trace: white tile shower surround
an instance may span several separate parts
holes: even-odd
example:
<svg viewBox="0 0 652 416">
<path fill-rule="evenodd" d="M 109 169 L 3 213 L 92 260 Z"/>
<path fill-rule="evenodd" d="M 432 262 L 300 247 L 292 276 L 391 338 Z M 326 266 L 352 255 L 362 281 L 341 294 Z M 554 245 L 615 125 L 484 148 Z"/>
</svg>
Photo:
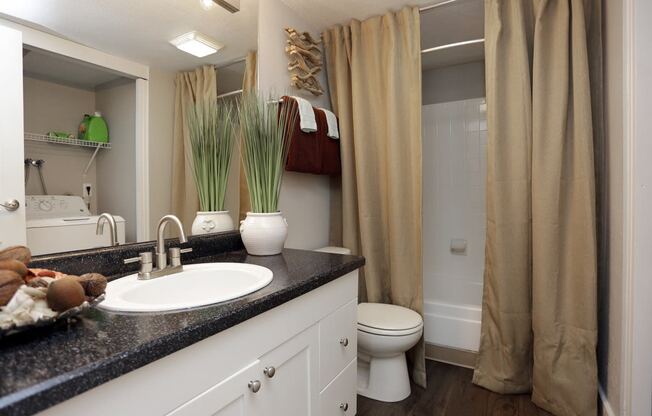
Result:
<svg viewBox="0 0 652 416">
<path fill-rule="evenodd" d="M 487 135 L 485 98 L 463 100 L 422 106 L 423 140 L 423 251 L 425 338 L 428 343 L 468 350 L 477 351 L 479 342 L 484 260 L 485 226 L 486 209 L 485 205 L 486 153 Z M 453 254 L 450 250 L 451 239 L 467 239 L 466 255 Z"/>
</svg>

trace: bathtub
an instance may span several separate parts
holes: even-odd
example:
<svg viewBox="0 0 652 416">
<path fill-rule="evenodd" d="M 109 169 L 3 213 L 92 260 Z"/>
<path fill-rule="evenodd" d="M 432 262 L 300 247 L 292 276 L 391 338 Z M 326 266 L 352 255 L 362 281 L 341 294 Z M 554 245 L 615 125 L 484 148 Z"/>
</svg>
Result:
<svg viewBox="0 0 652 416">
<path fill-rule="evenodd" d="M 447 347 L 472 351 L 478 351 L 480 333 L 481 313 L 481 306 L 477 305 L 453 304 L 431 299 L 424 299 L 424 336 L 426 343 Z"/>
</svg>

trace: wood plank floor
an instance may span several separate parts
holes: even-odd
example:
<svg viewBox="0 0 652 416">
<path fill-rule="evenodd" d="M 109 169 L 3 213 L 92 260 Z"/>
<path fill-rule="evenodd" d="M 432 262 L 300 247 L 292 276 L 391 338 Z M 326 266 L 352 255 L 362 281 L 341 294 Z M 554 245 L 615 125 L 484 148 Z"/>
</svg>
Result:
<svg viewBox="0 0 652 416">
<path fill-rule="evenodd" d="M 413 384 L 411 396 L 401 402 L 393 403 L 384 403 L 358 396 L 357 416 L 438 416 L 442 415 L 451 416 L 553 416 L 549 413 L 536 407 L 531 401 L 529 395 L 501 395 L 471 384 L 472 370 L 447 364 L 426 360 L 428 383 L 427 391 Z"/>
</svg>

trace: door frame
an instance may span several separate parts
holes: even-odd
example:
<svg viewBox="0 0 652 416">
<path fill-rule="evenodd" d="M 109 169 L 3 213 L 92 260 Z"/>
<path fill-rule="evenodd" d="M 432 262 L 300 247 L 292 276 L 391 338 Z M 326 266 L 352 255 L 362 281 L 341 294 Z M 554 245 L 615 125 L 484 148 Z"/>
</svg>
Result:
<svg viewBox="0 0 652 416">
<path fill-rule="evenodd" d="M 13 199 L 19 202 L 18 207 L 11 210 L 6 207 L 0 207 L 0 248 L 13 245 L 26 244 L 25 189 L 22 170 L 23 166 L 24 149 L 22 138 L 24 129 L 22 76 L 22 35 L 20 31 L 0 26 L 0 49 L 4 61 L 0 65 L 0 78 L 5 84 L 0 102 L 0 112 L 4 120 L 0 123 L 0 203 L 5 204 Z M 21 138 L 20 142 L 13 138 Z"/>
<path fill-rule="evenodd" d="M 103 52 L 75 42 L 47 33 L 1 18 L 0 25 L 8 27 L 22 32 L 23 44 L 46 51 L 98 66 L 125 77 L 134 79 L 136 84 L 135 144 L 136 170 L 136 218 L 137 242 L 150 240 L 150 229 L 149 152 L 149 66 Z"/>
<path fill-rule="evenodd" d="M 652 166 L 647 159 L 652 152 L 652 141 L 648 138 L 651 125 L 648 109 L 652 107 L 652 51 L 649 47 L 649 40 L 652 36 L 652 28 L 646 20 L 652 17 L 652 3 L 648 0 L 623 0 L 623 96 L 624 134 L 623 138 L 624 156 L 624 198 L 623 261 L 624 293 L 623 306 L 625 335 L 623 341 L 623 415 L 652 415 L 652 328 L 649 323 L 652 312 L 652 302 L 648 299 L 652 293 L 652 256 L 648 255 L 652 247 L 652 179 Z"/>
</svg>

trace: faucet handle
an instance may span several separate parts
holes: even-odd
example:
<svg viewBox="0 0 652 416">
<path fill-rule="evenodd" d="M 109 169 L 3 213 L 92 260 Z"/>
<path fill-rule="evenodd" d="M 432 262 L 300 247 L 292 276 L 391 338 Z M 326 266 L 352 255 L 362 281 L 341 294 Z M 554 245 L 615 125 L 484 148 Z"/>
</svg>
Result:
<svg viewBox="0 0 652 416">
<path fill-rule="evenodd" d="M 177 267 L 181 265 L 180 256 L 180 248 L 178 247 L 171 247 L 170 249 L 169 247 L 169 252 L 170 266 L 173 267 Z"/>
<path fill-rule="evenodd" d="M 138 257 L 128 258 L 123 260 L 124 264 L 127 264 L 139 262 L 142 264 L 151 264 L 153 260 L 152 259 L 152 253 L 150 252 L 141 252 Z"/>
<path fill-rule="evenodd" d="M 151 252 L 141 252 L 138 257 L 128 258 L 123 260 L 124 264 L 127 264 L 139 262 L 140 264 L 140 268 L 138 274 L 138 279 L 149 279 L 150 275 L 153 270 L 153 257 Z"/>
<path fill-rule="evenodd" d="M 182 253 L 185 253 L 192 252 L 192 248 L 188 248 L 182 249 L 179 247 L 172 247 L 169 249 L 170 265 L 173 267 L 180 266 L 181 262 L 180 257 Z"/>
</svg>

